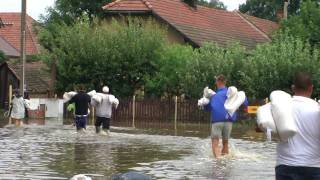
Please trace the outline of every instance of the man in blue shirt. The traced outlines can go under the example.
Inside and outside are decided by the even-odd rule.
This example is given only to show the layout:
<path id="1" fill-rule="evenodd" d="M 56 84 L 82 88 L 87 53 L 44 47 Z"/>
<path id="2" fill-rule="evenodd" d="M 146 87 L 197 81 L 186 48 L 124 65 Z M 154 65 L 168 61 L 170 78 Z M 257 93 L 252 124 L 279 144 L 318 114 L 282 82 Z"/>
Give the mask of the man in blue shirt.
<path id="1" fill-rule="evenodd" d="M 218 160 L 221 156 L 222 155 L 220 154 L 225 155 L 229 153 L 228 140 L 229 140 L 232 129 L 232 123 L 236 120 L 237 116 L 235 112 L 231 117 L 225 108 L 224 106 L 225 102 L 227 99 L 227 93 L 228 89 L 226 86 L 226 78 L 222 75 L 220 75 L 216 77 L 216 85 L 217 89 L 216 94 L 211 97 L 210 102 L 205 108 L 206 110 L 211 112 L 211 120 L 212 126 L 211 130 L 212 150 L 214 155 Z M 220 151 L 219 146 L 219 139 L 221 139 L 222 137 L 222 142 L 223 146 L 222 151 Z M 247 99 L 244 103 L 244 105 L 247 105 Z"/>

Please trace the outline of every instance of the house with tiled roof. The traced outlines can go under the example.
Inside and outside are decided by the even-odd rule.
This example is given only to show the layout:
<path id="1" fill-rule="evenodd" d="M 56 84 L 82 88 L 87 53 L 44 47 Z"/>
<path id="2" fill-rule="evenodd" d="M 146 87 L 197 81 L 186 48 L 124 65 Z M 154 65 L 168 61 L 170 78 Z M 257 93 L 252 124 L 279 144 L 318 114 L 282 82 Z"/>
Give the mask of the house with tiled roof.
<path id="1" fill-rule="evenodd" d="M 9 85 L 11 85 L 15 88 L 19 88 L 19 84 L 21 79 L 20 75 L 21 75 L 22 68 L 20 60 L 20 43 L 21 21 L 21 13 L 0 13 L 0 49 L 6 56 L 8 60 L 4 63 L 0 64 L 0 108 L 3 108 L 5 104 L 8 100 L 8 93 Z M 32 59 L 34 60 L 33 56 L 40 53 L 40 47 L 35 33 L 34 32 L 34 25 L 38 23 L 27 14 L 26 21 L 26 48 L 27 62 L 25 66 L 25 81 L 27 90 L 31 97 L 48 97 L 49 90 L 51 92 L 50 83 L 50 73 L 45 70 L 46 67 L 45 64 L 40 61 L 35 61 L 29 62 L 28 60 Z"/>
<path id="2" fill-rule="evenodd" d="M 13 48 L 20 52 L 20 45 L 21 19 L 21 13 L 0 13 L 0 17 L 2 22 L 2 25 L 0 29 L 0 37 L 5 40 L 6 40 L 9 45 Z M 30 55 L 34 55 L 39 53 L 40 51 L 39 44 L 37 40 L 37 38 L 33 30 L 34 24 L 37 23 L 34 19 L 27 15 L 26 18 L 26 52 L 27 56 Z M 4 50 L 1 47 L 0 50 Z"/>
<path id="3" fill-rule="evenodd" d="M 137 16 L 152 17 L 162 24 L 168 25 L 168 37 L 170 41 L 181 43 L 188 43 L 195 47 L 200 47 L 206 42 L 213 42 L 223 47 L 235 40 L 248 49 L 252 49 L 256 47 L 257 44 L 270 41 L 270 37 L 273 31 L 278 28 L 278 24 L 274 22 L 267 20 L 250 16 L 236 11 L 231 12 L 224 10 L 220 10 L 197 5 L 191 5 L 184 0 L 117 0 L 102 7 L 106 13 L 106 18 L 121 16 Z"/>

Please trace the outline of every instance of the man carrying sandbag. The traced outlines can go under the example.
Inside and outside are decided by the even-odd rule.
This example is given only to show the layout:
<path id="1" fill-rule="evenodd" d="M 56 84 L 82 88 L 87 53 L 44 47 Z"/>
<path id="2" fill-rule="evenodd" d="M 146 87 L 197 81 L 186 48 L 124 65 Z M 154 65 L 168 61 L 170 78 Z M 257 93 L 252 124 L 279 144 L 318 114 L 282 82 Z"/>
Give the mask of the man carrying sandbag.
<path id="1" fill-rule="evenodd" d="M 102 92 L 104 93 L 97 93 L 97 94 L 93 96 L 91 103 L 92 105 L 96 107 L 96 120 L 95 125 L 96 129 L 96 133 L 101 133 L 102 135 L 106 135 L 109 133 L 110 127 L 110 122 L 112 115 L 112 108 L 115 107 L 116 109 L 120 101 L 111 94 L 109 94 L 109 90 L 108 86 L 104 86 L 102 89 Z M 101 124 L 103 129 L 101 132 Z"/>
<path id="2" fill-rule="evenodd" d="M 77 131 L 82 131 L 86 130 L 87 121 L 89 114 L 88 109 L 91 101 L 91 97 L 85 92 L 85 88 L 83 84 L 80 84 L 78 87 L 78 93 L 72 97 L 70 101 L 69 102 L 70 104 L 74 103 L 75 105 L 75 122 Z"/>
<path id="3" fill-rule="evenodd" d="M 232 125 L 234 121 L 235 121 L 237 117 L 237 113 L 230 114 L 226 109 L 225 106 L 225 101 L 226 103 L 228 97 L 227 96 L 228 89 L 226 86 L 226 80 L 225 76 L 221 75 L 220 75 L 216 77 L 216 85 L 217 89 L 216 94 L 213 95 L 210 100 L 209 104 L 205 106 L 205 110 L 210 111 L 211 113 L 211 121 L 212 125 L 211 130 L 212 150 L 215 157 L 218 159 L 222 156 L 220 154 L 225 155 L 229 153 L 228 140 L 229 140 L 232 129 Z M 222 142 L 223 146 L 221 151 L 219 148 L 219 139 L 222 139 Z M 247 106 L 247 101 L 245 97 L 244 102 L 240 102 Z"/>
<path id="4" fill-rule="evenodd" d="M 276 180 L 320 180 L 320 111 L 318 103 L 310 98 L 313 91 L 313 86 L 311 76 L 307 73 L 302 73 L 300 72 L 295 75 L 292 87 L 292 90 L 294 94 L 292 108 L 293 117 L 296 123 L 297 129 L 298 129 L 295 135 L 291 137 L 286 141 L 279 142 L 277 146 L 277 165 L 275 169 L 276 173 Z"/>

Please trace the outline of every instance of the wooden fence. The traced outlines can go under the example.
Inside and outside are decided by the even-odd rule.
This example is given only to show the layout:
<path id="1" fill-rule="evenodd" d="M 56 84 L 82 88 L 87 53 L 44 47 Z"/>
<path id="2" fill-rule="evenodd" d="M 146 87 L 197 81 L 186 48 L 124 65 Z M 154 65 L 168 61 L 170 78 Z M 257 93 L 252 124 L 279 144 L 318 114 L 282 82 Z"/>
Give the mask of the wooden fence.
<path id="1" fill-rule="evenodd" d="M 113 126 L 132 127 L 148 127 L 171 128 L 176 128 L 177 125 L 192 124 L 205 124 L 210 125 L 210 113 L 200 109 L 197 105 L 197 100 L 166 99 L 139 99 L 131 98 L 129 99 L 119 99 L 120 103 L 117 109 L 113 111 L 112 124 Z M 243 112 L 244 111 L 239 111 L 238 118 L 242 120 L 253 118 L 253 116 Z M 251 101 L 251 104 L 258 105 L 263 103 L 263 101 Z M 66 119 L 72 117 L 69 112 L 65 115 Z M 91 116 L 92 122 L 94 117 Z"/>
<path id="2" fill-rule="evenodd" d="M 173 125 L 175 121 L 178 123 L 205 123 L 209 122 L 209 113 L 205 112 L 197 107 L 197 100 L 178 100 L 176 105 L 176 101 L 171 99 L 162 100 L 158 99 L 145 99 L 141 100 L 127 99 L 122 99 L 119 106 L 117 110 L 114 111 L 113 118 L 113 122 L 120 125 L 125 126 L 142 126 L 150 124 L 166 125 L 172 123 Z M 133 114 L 133 108 L 135 109 Z"/>

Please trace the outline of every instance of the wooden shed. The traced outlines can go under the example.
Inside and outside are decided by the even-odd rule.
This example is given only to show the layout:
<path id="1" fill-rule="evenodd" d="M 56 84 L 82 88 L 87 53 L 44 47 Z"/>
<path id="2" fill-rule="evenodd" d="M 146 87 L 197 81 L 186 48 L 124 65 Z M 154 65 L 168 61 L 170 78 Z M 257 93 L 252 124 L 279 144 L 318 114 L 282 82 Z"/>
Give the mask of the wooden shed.
<path id="1" fill-rule="evenodd" d="M 8 62 L 3 62 L 5 63 L 0 64 L 0 108 L 6 108 L 8 107 L 9 97 L 9 85 L 12 85 L 13 89 L 19 88 L 19 82 L 20 80 L 15 71 L 11 69 L 7 63 Z"/>

